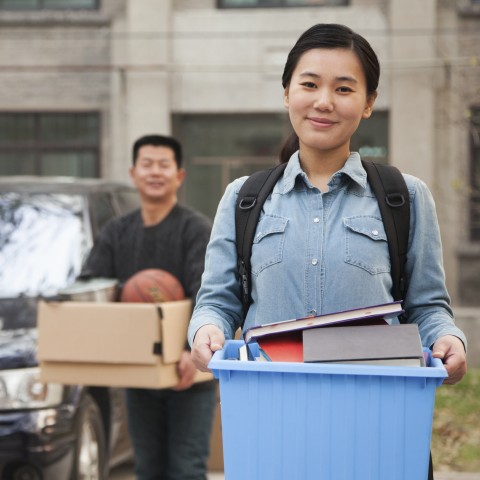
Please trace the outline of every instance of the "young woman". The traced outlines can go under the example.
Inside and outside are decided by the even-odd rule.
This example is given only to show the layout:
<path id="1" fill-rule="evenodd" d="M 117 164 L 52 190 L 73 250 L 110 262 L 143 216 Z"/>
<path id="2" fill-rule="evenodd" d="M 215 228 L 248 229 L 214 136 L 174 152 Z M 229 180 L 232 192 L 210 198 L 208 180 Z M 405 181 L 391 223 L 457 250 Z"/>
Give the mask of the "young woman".
<path id="1" fill-rule="evenodd" d="M 345 26 L 319 23 L 302 34 L 288 56 L 283 75 L 284 101 L 294 132 L 281 153 L 281 162 L 288 162 L 284 174 L 265 203 L 257 228 L 252 251 L 252 303 L 247 313 L 244 329 L 260 324 L 390 302 L 392 282 L 388 246 L 377 200 L 371 190 L 358 153 L 350 151 L 350 141 L 361 120 L 370 118 L 376 97 L 380 70 L 376 54 L 365 39 Z M 445 283 L 440 236 L 433 199 L 426 185 L 415 177 L 404 175 L 409 190 L 411 211 L 409 246 L 406 266 L 408 289 L 404 303 L 408 321 L 418 325 L 423 345 L 433 348 L 434 356 L 442 358 L 449 375 L 446 383 L 457 383 L 466 373 L 466 339 L 454 323 Z M 221 349 L 226 338 L 232 338 L 243 319 L 235 240 L 235 200 L 245 179 L 241 177 L 228 186 L 219 206 L 207 252 L 205 271 L 189 330 L 193 361 L 200 370 L 205 370 L 214 351 Z"/>

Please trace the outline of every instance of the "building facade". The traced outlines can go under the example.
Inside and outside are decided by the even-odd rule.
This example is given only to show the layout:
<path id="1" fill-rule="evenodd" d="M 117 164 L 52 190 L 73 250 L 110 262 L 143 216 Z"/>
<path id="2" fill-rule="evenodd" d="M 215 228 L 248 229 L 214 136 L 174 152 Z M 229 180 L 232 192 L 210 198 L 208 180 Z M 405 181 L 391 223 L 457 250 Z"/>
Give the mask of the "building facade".
<path id="1" fill-rule="evenodd" d="M 361 125 L 353 146 L 364 156 L 387 162 L 426 181 L 436 200 L 443 241 L 448 287 L 455 304 L 467 306 L 480 305 L 480 1 L 474 0 L 263 0 L 0 0 L 0 175 L 25 174 L 95 176 L 126 180 L 131 162 L 131 143 L 144 133 L 173 133 L 184 142 L 188 175 L 181 199 L 211 216 L 228 181 L 274 163 L 282 141 L 289 133 L 289 123 L 283 107 L 281 77 L 286 55 L 298 36 L 313 23 L 332 22 L 345 24 L 367 37 L 380 57 L 382 72 L 375 114 Z"/>

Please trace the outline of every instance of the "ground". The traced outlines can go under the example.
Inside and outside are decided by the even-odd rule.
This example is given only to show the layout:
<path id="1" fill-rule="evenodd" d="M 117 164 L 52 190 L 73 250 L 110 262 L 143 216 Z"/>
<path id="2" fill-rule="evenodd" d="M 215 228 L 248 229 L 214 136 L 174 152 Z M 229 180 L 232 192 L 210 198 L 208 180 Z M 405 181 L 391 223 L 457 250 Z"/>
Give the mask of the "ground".
<path id="1" fill-rule="evenodd" d="M 444 385 L 437 389 L 432 438 L 432 453 L 435 470 L 466 472 L 480 472 L 480 367 L 469 370 L 463 381 L 454 386 Z"/>

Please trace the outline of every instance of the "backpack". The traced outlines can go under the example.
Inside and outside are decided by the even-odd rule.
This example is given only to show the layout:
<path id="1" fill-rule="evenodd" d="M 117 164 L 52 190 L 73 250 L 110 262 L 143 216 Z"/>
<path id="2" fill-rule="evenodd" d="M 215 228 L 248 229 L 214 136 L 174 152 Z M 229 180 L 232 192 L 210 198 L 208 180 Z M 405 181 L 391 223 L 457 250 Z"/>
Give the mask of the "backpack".
<path id="1" fill-rule="evenodd" d="M 377 199 L 385 229 L 388 243 L 391 264 L 392 286 L 392 295 L 395 300 L 404 300 L 407 286 L 405 275 L 406 254 L 408 247 L 410 216 L 410 210 L 408 189 L 402 174 L 396 167 L 362 160 L 362 164 L 367 173 L 368 181 Z M 254 173 L 248 178 L 240 189 L 236 204 L 235 216 L 238 265 L 244 311 L 244 319 L 251 303 L 251 266 L 250 262 L 252 245 L 259 217 L 264 203 L 270 194 L 278 180 L 282 176 L 287 163 L 283 163 L 274 167 Z M 400 321 L 405 322 L 405 318 L 401 316 Z"/>

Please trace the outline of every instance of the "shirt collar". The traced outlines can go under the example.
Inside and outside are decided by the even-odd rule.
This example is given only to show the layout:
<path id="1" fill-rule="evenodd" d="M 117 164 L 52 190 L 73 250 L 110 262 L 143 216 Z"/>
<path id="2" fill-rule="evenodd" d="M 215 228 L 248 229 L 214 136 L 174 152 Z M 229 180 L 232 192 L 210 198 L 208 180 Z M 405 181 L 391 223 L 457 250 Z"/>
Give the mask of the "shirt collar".
<path id="1" fill-rule="evenodd" d="M 366 189 L 367 183 L 367 175 L 365 170 L 362 165 L 360 155 L 356 152 L 352 152 L 342 168 L 333 175 L 329 183 L 331 184 L 337 182 L 339 177 L 346 175 L 349 177 L 361 187 Z M 306 174 L 301 167 L 299 159 L 299 153 L 297 150 L 291 157 L 285 170 L 283 177 L 282 193 L 285 194 L 289 192 L 294 188 L 297 177 L 300 177 L 309 187 L 311 185 Z"/>

